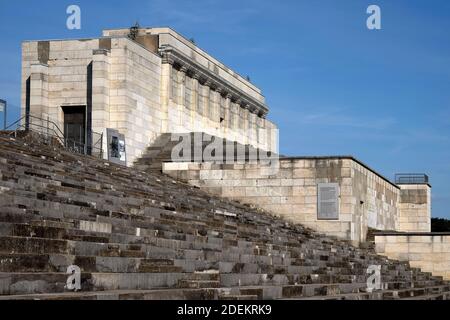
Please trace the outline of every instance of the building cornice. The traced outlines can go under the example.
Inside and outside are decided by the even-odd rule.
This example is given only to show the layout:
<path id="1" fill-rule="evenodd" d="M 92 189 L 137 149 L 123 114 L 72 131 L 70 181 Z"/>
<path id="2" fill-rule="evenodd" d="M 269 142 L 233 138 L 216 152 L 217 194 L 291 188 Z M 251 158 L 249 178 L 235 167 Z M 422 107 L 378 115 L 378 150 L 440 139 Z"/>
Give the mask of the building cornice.
<path id="1" fill-rule="evenodd" d="M 182 68 L 186 68 L 188 72 L 193 74 L 198 78 L 201 83 L 206 83 L 211 88 L 218 91 L 222 94 L 231 96 L 231 100 L 239 102 L 240 106 L 247 109 L 256 114 L 261 118 L 265 118 L 268 112 L 268 107 L 263 103 L 255 99 L 228 81 L 227 81 L 212 71 L 199 64 L 175 48 L 169 45 L 164 46 L 159 48 L 159 52 L 162 57 L 162 64 L 167 63 L 173 65 L 178 65 Z"/>

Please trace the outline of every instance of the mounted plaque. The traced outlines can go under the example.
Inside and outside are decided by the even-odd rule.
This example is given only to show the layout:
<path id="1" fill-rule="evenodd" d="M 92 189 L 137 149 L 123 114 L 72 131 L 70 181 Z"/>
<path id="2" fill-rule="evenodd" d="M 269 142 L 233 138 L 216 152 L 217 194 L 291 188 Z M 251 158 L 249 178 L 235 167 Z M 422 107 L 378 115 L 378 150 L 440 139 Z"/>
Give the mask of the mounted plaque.
<path id="1" fill-rule="evenodd" d="M 317 205 L 318 209 L 318 220 L 339 220 L 339 183 L 318 183 L 318 201 Z"/>
<path id="2" fill-rule="evenodd" d="M 107 135 L 107 150 L 108 160 L 117 164 L 126 165 L 126 149 L 125 136 L 116 130 L 108 128 L 106 129 Z"/>

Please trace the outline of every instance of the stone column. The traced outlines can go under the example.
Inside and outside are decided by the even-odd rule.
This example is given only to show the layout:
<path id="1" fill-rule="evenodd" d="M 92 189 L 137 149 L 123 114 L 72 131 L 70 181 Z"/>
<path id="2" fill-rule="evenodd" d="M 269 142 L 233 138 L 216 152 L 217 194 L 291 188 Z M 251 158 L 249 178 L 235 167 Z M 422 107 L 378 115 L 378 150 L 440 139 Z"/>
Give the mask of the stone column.
<path id="1" fill-rule="evenodd" d="M 251 143 L 251 139 L 250 138 L 251 134 L 250 129 L 251 131 L 250 122 L 250 115 L 249 106 L 250 105 L 246 104 L 244 106 L 244 127 L 246 140 L 245 142 L 246 144 L 250 144 Z"/>
<path id="2" fill-rule="evenodd" d="M 231 129 L 232 125 L 231 120 L 231 101 L 232 95 L 229 93 L 227 93 L 225 97 L 225 112 L 224 129 L 225 133 L 227 133 L 232 130 Z"/>
<path id="3" fill-rule="evenodd" d="M 171 77 L 173 65 L 173 60 L 167 60 L 166 63 L 161 63 L 161 103 L 162 119 L 161 128 L 162 132 L 168 132 L 168 110 L 169 102 L 171 94 L 171 83 L 172 79 Z"/>
<path id="4" fill-rule="evenodd" d="M 236 128 L 237 134 L 236 139 L 240 144 L 244 144 L 245 138 L 245 127 L 244 110 L 241 106 L 242 101 L 238 98 L 235 103 L 236 119 Z"/>
<path id="5" fill-rule="evenodd" d="M 185 83 L 186 79 L 187 67 L 183 66 L 184 67 L 181 67 L 178 73 L 179 85 L 179 95 L 178 104 L 183 105 L 184 107 L 185 91 L 186 90 Z"/>
<path id="6" fill-rule="evenodd" d="M 265 122 L 263 118 L 262 119 L 263 113 L 259 110 L 258 110 L 256 115 L 256 127 L 258 144 L 262 149 L 270 151 L 269 150 L 268 143 L 269 139 L 267 135 L 268 133 L 266 129 L 265 131 Z"/>
<path id="7" fill-rule="evenodd" d="M 256 140 L 257 142 L 257 134 L 255 128 L 256 130 L 256 116 L 255 109 L 251 107 L 250 106 L 249 113 L 250 111 L 249 118 L 249 126 L 250 142 L 251 144 L 256 146 L 257 145 Z"/>
<path id="8" fill-rule="evenodd" d="M 179 83 L 180 79 L 180 72 L 176 69 L 174 64 L 169 62 L 171 64 L 170 69 L 170 78 L 169 82 L 170 86 L 170 91 L 169 89 L 170 94 L 167 107 L 167 126 L 165 132 L 174 132 L 178 131 L 180 123 L 180 115 L 179 113 L 180 109 L 179 105 L 180 97 L 180 87 Z"/>
<path id="9" fill-rule="evenodd" d="M 192 73 L 191 92 L 191 100 L 192 98 L 191 105 L 191 113 L 192 127 L 195 129 L 192 131 L 196 131 L 195 130 L 196 119 L 198 115 L 199 89 L 199 78 L 200 78 L 199 74 L 195 73 L 193 75 Z"/>
<path id="10" fill-rule="evenodd" d="M 198 111 L 198 107 L 199 85 L 199 80 L 200 76 L 198 73 L 194 73 L 192 76 L 192 86 L 191 90 L 192 94 L 192 109 L 195 113 L 196 112 Z"/>
<path id="11" fill-rule="evenodd" d="M 238 119 L 237 110 L 237 106 L 235 102 L 231 101 L 230 104 L 230 124 L 231 122 L 230 127 L 231 128 L 235 131 L 239 128 L 237 123 Z"/>
<path id="12" fill-rule="evenodd" d="M 216 91 L 215 95 L 216 101 L 216 112 L 212 120 L 218 124 L 217 127 L 221 129 L 222 124 L 220 122 L 220 117 L 221 119 L 224 114 L 222 114 L 222 98 L 223 88 L 219 87 L 214 91 Z"/>
<path id="13" fill-rule="evenodd" d="M 188 108 L 185 104 L 186 84 L 187 71 L 188 71 L 187 67 L 183 66 L 179 70 L 178 74 L 179 84 L 179 88 L 178 109 L 180 118 L 179 123 L 183 128 L 184 129 L 189 129 L 190 125 L 190 114 L 187 109 Z"/>
<path id="14" fill-rule="evenodd" d="M 101 133 L 103 129 L 109 127 L 109 120 L 110 116 L 109 111 L 109 92 L 110 88 L 109 81 L 109 73 L 110 67 L 109 56 L 109 52 L 103 49 L 93 50 L 92 73 L 92 127 L 92 131 L 96 133 Z M 92 143 L 95 148 L 97 138 L 94 133 L 92 139 Z"/>
<path id="15" fill-rule="evenodd" d="M 55 113 L 50 111 L 48 100 L 48 65 L 39 63 L 37 64 L 32 64 L 30 69 L 30 117 L 29 121 L 30 125 L 30 129 L 39 130 L 43 129 L 36 126 L 47 127 L 47 119 L 54 121 L 61 128 L 63 128 L 63 119 L 59 119 Z M 32 117 L 36 117 L 42 119 L 41 121 Z"/>
<path id="16" fill-rule="evenodd" d="M 212 97 L 211 93 L 212 89 L 211 88 L 212 82 L 209 80 L 208 80 L 204 83 L 205 89 L 205 93 L 204 91 L 205 99 L 205 105 L 203 114 L 204 118 L 205 123 L 206 121 L 206 126 L 209 127 L 209 125 L 207 119 L 210 119 L 211 111 L 211 110 L 213 107 Z"/>

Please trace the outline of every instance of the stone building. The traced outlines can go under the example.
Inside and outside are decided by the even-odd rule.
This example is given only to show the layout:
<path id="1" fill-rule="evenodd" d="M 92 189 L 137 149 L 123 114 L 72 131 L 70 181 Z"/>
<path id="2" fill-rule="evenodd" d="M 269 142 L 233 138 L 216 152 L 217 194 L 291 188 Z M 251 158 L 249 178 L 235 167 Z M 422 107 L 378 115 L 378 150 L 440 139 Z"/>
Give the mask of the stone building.
<path id="1" fill-rule="evenodd" d="M 72 40 L 31 41 L 23 43 L 22 90 L 22 115 L 32 115 L 29 121 L 33 122 L 49 119 L 57 125 L 68 139 L 89 146 L 97 144 L 96 137 L 107 128 L 115 129 L 126 137 L 127 164 L 131 165 L 159 135 L 164 133 L 203 132 L 232 141 L 274 151 L 277 145 L 271 144 L 272 138 L 260 135 L 275 133 L 276 126 L 266 118 L 268 108 L 260 89 L 189 41 L 169 28 L 134 29 L 105 30 L 100 38 Z"/>
<path id="2" fill-rule="evenodd" d="M 163 135 L 198 132 L 221 138 L 243 146 L 278 153 L 277 126 L 265 118 L 269 110 L 261 90 L 238 74 L 174 31 L 168 28 L 132 28 L 126 29 L 105 30 L 100 38 L 68 40 L 31 41 L 23 43 L 22 90 L 22 110 L 25 126 L 37 126 L 47 130 L 60 131 L 68 141 L 78 141 L 80 145 L 90 148 L 99 147 L 109 159 L 112 131 L 124 141 L 121 149 L 127 157 L 118 156 L 129 166 L 137 164 Z M 267 172 L 268 168 L 259 162 L 252 163 L 170 162 L 163 163 L 162 168 L 165 173 L 185 180 L 210 192 L 264 208 L 296 223 L 300 223 L 322 232 L 358 243 L 366 240 L 369 229 L 391 231 L 430 232 L 431 188 L 427 180 L 393 183 L 363 163 L 349 156 L 339 157 L 310 157 L 280 158 L 276 172 Z M 98 137 L 103 137 L 98 147 Z"/>

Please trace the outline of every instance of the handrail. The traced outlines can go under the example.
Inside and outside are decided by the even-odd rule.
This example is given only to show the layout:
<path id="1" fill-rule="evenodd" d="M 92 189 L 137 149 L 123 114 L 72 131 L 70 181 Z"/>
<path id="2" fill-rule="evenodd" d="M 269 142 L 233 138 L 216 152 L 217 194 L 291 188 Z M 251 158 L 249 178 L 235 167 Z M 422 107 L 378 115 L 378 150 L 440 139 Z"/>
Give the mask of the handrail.
<path id="1" fill-rule="evenodd" d="M 8 130 L 15 125 L 25 118 L 27 117 L 25 116 L 23 116 L 17 120 L 5 128 L 5 131 Z"/>
<path id="2" fill-rule="evenodd" d="M 52 128 L 48 128 L 44 126 L 34 124 L 34 126 L 36 126 L 40 128 L 47 129 L 45 130 L 53 132 L 52 136 L 56 138 L 63 144 L 64 144 L 64 137 L 62 137 L 58 136 L 57 132 L 53 129 Z M 23 128 L 26 129 L 26 125 L 19 125 L 15 131 L 12 133 L 16 133 L 19 128 Z M 33 129 L 32 131 L 34 131 Z"/>
<path id="3" fill-rule="evenodd" d="M 427 184 L 429 183 L 429 179 L 428 175 L 421 173 L 403 173 L 399 174 L 395 174 L 395 183 L 398 184 Z"/>
<path id="4" fill-rule="evenodd" d="M 17 131 L 22 128 L 26 131 L 28 130 L 35 131 L 40 134 L 43 134 L 47 136 L 51 136 L 55 138 L 60 142 L 62 146 L 71 151 L 74 152 L 86 154 L 91 154 L 93 151 L 97 153 L 99 157 L 103 157 L 103 133 L 98 133 L 91 130 L 90 132 L 92 136 L 98 137 L 94 143 L 92 140 L 90 145 L 67 138 L 56 123 L 48 118 L 46 119 L 41 118 L 31 115 L 25 115 L 6 127 L 6 130 L 8 130 L 15 126 L 16 126 L 12 134 L 17 135 Z M 38 124 L 34 121 L 30 123 L 30 119 L 34 119 L 47 125 Z M 31 127 L 37 128 L 37 130 L 30 128 Z M 22 123 L 25 118 L 25 124 Z"/>
<path id="5" fill-rule="evenodd" d="M 64 134 L 55 122 L 47 118 L 47 119 L 40 118 L 32 115 L 25 115 L 20 118 L 7 127 L 6 130 L 7 130 L 16 124 L 20 122 L 25 119 L 26 120 L 31 118 L 46 122 L 53 125 L 58 131 L 63 138 L 64 136 Z M 40 126 L 46 128 L 48 127 Z"/>

